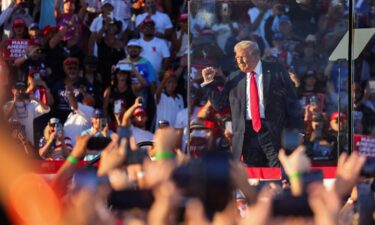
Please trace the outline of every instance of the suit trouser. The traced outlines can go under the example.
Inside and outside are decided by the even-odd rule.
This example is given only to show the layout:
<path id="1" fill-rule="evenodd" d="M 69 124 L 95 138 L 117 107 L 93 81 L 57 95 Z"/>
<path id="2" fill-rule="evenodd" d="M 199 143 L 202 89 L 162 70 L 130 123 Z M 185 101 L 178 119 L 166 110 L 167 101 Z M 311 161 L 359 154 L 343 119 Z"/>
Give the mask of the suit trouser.
<path id="1" fill-rule="evenodd" d="M 255 167 L 280 167 L 280 163 L 278 159 L 278 146 L 274 146 L 272 140 L 272 136 L 266 125 L 266 121 L 262 120 L 262 128 L 257 134 L 253 129 L 251 120 L 245 120 L 245 132 L 244 137 L 243 148 L 242 152 L 244 161 L 248 166 Z"/>

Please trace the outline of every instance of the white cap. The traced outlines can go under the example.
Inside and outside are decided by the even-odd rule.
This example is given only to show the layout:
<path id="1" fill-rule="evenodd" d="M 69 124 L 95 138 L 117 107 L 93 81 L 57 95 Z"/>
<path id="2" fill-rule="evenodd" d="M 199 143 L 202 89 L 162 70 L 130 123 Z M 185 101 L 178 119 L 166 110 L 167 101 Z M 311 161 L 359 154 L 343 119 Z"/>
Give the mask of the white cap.
<path id="1" fill-rule="evenodd" d="M 130 46 L 136 46 L 142 48 L 141 44 L 140 43 L 137 39 L 133 39 L 129 40 L 129 42 L 127 43 L 127 47 Z"/>

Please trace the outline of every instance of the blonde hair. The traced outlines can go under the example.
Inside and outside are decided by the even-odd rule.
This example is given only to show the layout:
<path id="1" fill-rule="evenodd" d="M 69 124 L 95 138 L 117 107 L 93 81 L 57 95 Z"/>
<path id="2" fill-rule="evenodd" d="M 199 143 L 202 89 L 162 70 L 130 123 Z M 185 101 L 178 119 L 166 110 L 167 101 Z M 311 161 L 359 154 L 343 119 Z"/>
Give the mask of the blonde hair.
<path id="1" fill-rule="evenodd" d="M 240 49 L 245 50 L 247 49 L 250 50 L 252 56 L 253 55 L 261 57 L 260 56 L 260 51 L 257 43 L 249 40 L 245 40 L 238 42 L 234 47 L 234 52 L 236 52 Z"/>

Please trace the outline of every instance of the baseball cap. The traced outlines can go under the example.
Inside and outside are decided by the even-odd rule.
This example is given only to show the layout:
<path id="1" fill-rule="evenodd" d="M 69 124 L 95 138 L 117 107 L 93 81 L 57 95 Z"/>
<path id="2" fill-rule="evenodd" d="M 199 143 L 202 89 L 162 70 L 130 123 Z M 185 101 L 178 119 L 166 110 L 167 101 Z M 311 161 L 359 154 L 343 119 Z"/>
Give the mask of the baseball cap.
<path id="1" fill-rule="evenodd" d="M 12 23 L 12 27 L 18 27 L 25 26 L 26 24 L 24 19 L 20 18 L 15 18 Z"/>
<path id="2" fill-rule="evenodd" d="M 48 25 L 44 27 L 42 33 L 43 33 L 43 37 L 47 38 L 45 37 L 47 37 L 53 32 L 57 30 L 57 27 L 53 26 L 50 26 Z"/>
<path id="3" fill-rule="evenodd" d="M 106 5 L 107 4 L 111 5 L 113 8 L 113 4 L 111 0 L 104 0 L 104 2 L 103 0 L 101 4 L 102 6 L 102 7 Z"/>
<path id="4" fill-rule="evenodd" d="M 13 88 L 18 89 L 26 89 L 26 84 L 23 82 L 16 82 L 13 86 Z"/>
<path id="5" fill-rule="evenodd" d="M 103 114 L 102 110 L 98 109 L 95 109 L 94 112 L 93 117 L 96 118 L 104 118 L 104 112 Z"/>
<path id="6" fill-rule="evenodd" d="M 152 19 L 148 18 L 147 18 L 143 21 L 143 25 L 145 25 L 150 24 L 155 25 L 155 23 Z"/>
<path id="7" fill-rule="evenodd" d="M 141 107 L 138 107 L 138 109 L 137 107 L 133 113 L 133 116 L 137 116 L 137 115 L 141 114 L 145 116 L 147 116 L 147 112 Z"/>
<path id="8" fill-rule="evenodd" d="M 64 3 L 66 3 L 70 2 L 74 3 L 76 1 L 74 0 L 64 0 L 63 4 Z"/>
<path id="9" fill-rule="evenodd" d="M 180 21 L 187 21 L 189 16 L 188 15 L 187 13 L 184 13 L 180 15 L 178 19 Z"/>
<path id="10" fill-rule="evenodd" d="M 38 24 L 36 23 L 31 23 L 29 27 L 27 28 L 30 30 L 38 30 L 39 28 Z"/>
<path id="11" fill-rule="evenodd" d="M 330 121 L 338 120 L 336 119 L 339 117 L 339 113 L 338 112 L 334 112 L 334 114 L 333 112 L 330 118 Z M 346 120 L 347 118 L 345 114 L 341 112 L 340 113 L 340 120 Z"/>
<path id="12" fill-rule="evenodd" d="M 315 77 L 316 73 L 314 70 L 309 70 L 307 71 L 306 71 L 304 75 L 305 75 L 304 78 L 313 77 Z"/>
<path id="13" fill-rule="evenodd" d="M 65 65 L 79 65 L 79 60 L 77 58 L 71 57 L 69 57 L 65 59 L 63 63 Z"/>
<path id="14" fill-rule="evenodd" d="M 50 124 L 59 124 L 60 122 L 61 121 L 57 118 L 54 117 L 50 118 L 49 123 Z"/>
<path id="15" fill-rule="evenodd" d="M 127 44 L 128 48 L 130 46 L 136 46 L 142 48 L 141 44 L 140 43 L 137 39 L 131 39 Z"/>

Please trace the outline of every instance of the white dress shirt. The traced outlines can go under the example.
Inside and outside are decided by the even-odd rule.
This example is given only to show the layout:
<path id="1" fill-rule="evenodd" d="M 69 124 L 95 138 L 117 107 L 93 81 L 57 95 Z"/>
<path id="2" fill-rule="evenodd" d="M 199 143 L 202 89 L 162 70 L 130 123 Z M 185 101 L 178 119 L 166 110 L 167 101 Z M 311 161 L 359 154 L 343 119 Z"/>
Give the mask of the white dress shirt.
<path id="1" fill-rule="evenodd" d="M 263 87 L 262 76 L 263 78 L 262 68 L 262 64 L 260 60 L 254 70 L 255 74 L 255 77 L 257 85 L 259 100 L 259 106 L 260 116 L 263 120 L 265 118 L 264 105 Z M 250 93 L 250 72 L 248 72 L 246 78 L 246 120 L 251 120 L 251 116 L 250 101 L 251 98 Z"/>

